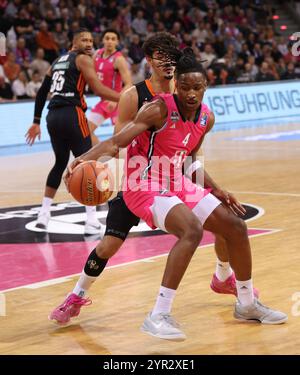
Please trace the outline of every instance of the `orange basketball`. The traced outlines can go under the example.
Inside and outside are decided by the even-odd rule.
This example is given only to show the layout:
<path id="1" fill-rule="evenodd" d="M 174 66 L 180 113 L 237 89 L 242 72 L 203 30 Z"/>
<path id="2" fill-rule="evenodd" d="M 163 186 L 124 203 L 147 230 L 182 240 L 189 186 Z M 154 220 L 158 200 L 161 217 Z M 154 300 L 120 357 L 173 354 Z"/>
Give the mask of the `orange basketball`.
<path id="1" fill-rule="evenodd" d="M 95 206 L 106 202 L 112 194 L 114 185 L 114 179 L 109 167 L 105 164 L 95 161 L 87 161 L 76 166 L 68 181 L 69 186 L 69 190 L 74 199 L 86 206 Z"/>

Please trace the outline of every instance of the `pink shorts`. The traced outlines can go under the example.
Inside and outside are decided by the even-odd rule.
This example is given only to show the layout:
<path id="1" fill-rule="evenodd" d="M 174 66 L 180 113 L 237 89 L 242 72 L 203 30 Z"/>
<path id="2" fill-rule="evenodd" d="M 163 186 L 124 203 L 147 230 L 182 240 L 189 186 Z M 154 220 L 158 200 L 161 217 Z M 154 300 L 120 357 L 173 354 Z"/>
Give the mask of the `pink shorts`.
<path id="1" fill-rule="evenodd" d="M 116 119 L 118 114 L 117 107 L 117 103 L 112 102 L 103 100 L 96 104 L 92 109 L 88 116 L 87 115 L 88 120 L 92 122 L 97 126 L 101 125 L 102 122 L 106 119 L 111 118 L 113 124 L 115 124 Z"/>
<path id="2" fill-rule="evenodd" d="M 166 216 L 170 209 L 177 204 L 183 203 L 192 210 L 194 209 L 203 198 L 209 194 L 210 190 L 204 189 L 194 184 L 191 180 L 182 175 L 181 190 L 175 191 L 166 191 L 161 188 L 161 184 L 151 181 L 151 190 L 147 188 L 148 184 L 148 180 L 143 183 L 140 183 L 139 190 L 135 191 L 123 189 L 123 196 L 127 206 L 134 214 L 142 219 L 153 229 L 157 228 L 159 222 L 163 224 L 159 227 L 164 230 L 164 221 L 165 217 L 156 217 L 154 220 L 154 215 L 159 216 L 161 212 L 161 216 Z M 154 212 L 153 208 L 156 202 L 160 205 L 162 201 L 161 198 L 169 198 L 165 209 L 162 208 L 163 211 Z M 218 201 L 213 208 L 222 202 Z"/>

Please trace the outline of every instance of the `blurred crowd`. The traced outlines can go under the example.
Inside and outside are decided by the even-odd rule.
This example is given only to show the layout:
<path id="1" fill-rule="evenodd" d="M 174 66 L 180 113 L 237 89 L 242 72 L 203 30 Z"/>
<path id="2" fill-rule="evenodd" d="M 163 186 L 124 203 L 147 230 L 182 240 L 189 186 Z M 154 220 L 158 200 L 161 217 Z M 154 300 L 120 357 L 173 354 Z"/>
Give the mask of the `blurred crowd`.
<path id="1" fill-rule="evenodd" d="M 292 42 L 276 33 L 273 22 L 274 9 L 271 1 L 245 0 L 236 1 L 216 0 L 133 0 L 40 0 L 23 1 L 19 0 L 0 0 L 0 30 L 6 37 L 7 51 L 6 56 L 0 58 L 0 101 L 30 98 L 34 98 L 48 68 L 55 58 L 69 49 L 73 33 L 81 27 L 89 29 L 94 34 L 95 48 L 101 47 L 101 33 L 106 27 L 114 28 L 120 32 L 121 38 L 119 47 L 127 60 L 132 73 L 134 83 L 142 80 L 150 74 L 142 49 L 144 39 L 157 31 L 168 31 L 179 39 L 181 49 L 189 45 L 206 67 L 210 86 L 237 83 L 246 83 L 300 78 L 300 58 L 293 56 L 291 50 Z"/>

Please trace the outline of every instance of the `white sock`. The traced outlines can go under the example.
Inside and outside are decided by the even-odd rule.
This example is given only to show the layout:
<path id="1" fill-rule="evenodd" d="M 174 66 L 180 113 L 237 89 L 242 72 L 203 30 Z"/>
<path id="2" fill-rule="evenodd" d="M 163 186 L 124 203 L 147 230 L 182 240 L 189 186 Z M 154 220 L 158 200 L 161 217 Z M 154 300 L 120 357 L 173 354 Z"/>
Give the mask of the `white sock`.
<path id="1" fill-rule="evenodd" d="M 50 212 L 50 208 L 53 201 L 53 198 L 45 197 L 44 197 L 42 201 L 42 206 L 40 212 Z"/>
<path id="2" fill-rule="evenodd" d="M 219 281 L 224 282 L 227 278 L 231 276 L 233 272 L 232 268 L 230 266 L 229 262 L 223 262 L 218 259 L 217 258 L 216 271 L 216 275 Z"/>
<path id="3" fill-rule="evenodd" d="M 159 292 L 155 305 L 152 312 L 152 316 L 160 313 L 170 313 L 173 301 L 175 296 L 176 290 L 171 289 L 161 286 Z"/>
<path id="4" fill-rule="evenodd" d="M 96 221 L 97 219 L 96 210 L 96 206 L 85 206 L 87 218 L 87 221 Z"/>
<path id="5" fill-rule="evenodd" d="M 86 292 L 97 279 L 99 277 L 93 277 L 86 275 L 84 271 L 82 271 L 81 275 L 74 289 L 73 288 L 73 293 L 79 296 L 80 297 L 84 297 L 86 293 Z"/>
<path id="6" fill-rule="evenodd" d="M 248 305 L 252 304 L 254 302 L 254 298 L 253 287 L 252 279 L 251 279 L 244 281 L 240 281 L 236 280 L 236 286 L 237 290 L 238 298 L 241 304 L 245 306 Z"/>

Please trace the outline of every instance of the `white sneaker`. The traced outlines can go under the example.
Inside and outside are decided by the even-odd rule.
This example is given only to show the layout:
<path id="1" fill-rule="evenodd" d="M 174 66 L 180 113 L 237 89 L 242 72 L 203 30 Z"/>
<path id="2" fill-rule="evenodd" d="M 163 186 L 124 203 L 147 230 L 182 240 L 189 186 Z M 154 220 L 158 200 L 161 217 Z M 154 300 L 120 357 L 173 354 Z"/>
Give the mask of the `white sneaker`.
<path id="1" fill-rule="evenodd" d="M 91 235 L 96 234 L 100 235 L 101 224 L 100 223 L 97 219 L 93 220 L 87 220 L 85 224 L 84 231 L 84 235 Z"/>
<path id="2" fill-rule="evenodd" d="M 186 336 L 179 328 L 179 324 L 172 318 L 170 314 L 166 313 L 162 313 L 151 316 L 151 311 L 147 316 L 142 326 L 141 327 L 141 331 L 158 338 L 170 340 L 185 340 Z"/>
<path id="3" fill-rule="evenodd" d="M 48 225 L 50 218 L 51 217 L 50 212 L 44 211 L 46 212 L 41 212 L 40 210 L 40 214 L 39 212 L 36 224 L 36 227 L 40 229 L 47 230 Z"/>
<path id="4" fill-rule="evenodd" d="M 263 324 L 280 324 L 285 323 L 288 319 L 287 315 L 282 312 L 274 310 L 260 303 L 256 298 L 251 305 L 246 306 L 242 306 L 238 300 L 236 303 L 234 313 L 234 317 L 239 320 L 246 321 L 255 321 L 259 322 Z"/>

